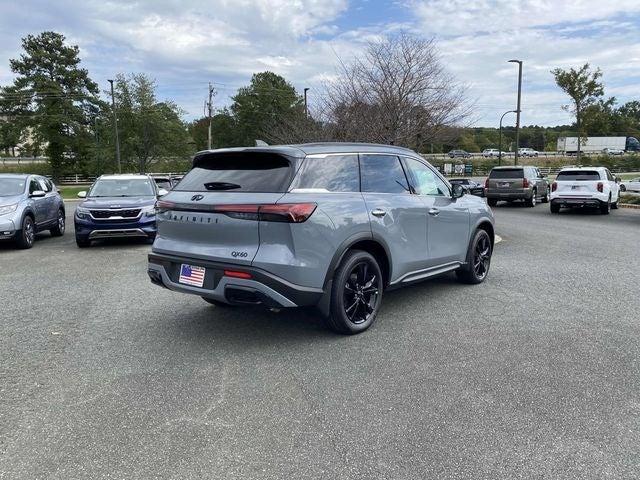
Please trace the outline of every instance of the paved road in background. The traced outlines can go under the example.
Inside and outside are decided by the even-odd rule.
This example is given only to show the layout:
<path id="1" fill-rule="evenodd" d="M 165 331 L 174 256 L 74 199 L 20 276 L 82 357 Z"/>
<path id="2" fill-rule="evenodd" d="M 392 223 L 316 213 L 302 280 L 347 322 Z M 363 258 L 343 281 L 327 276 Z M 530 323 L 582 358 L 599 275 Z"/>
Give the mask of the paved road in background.
<path id="1" fill-rule="evenodd" d="M 377 324 L 363 335 L 347 337 L 330 334 L 310 312 L 219 309 L 199 299 L 154 287 L 146 278 L 146 245 L 117 242 L 79 251 L 74 244 L 72 227 L 62 239 L 42 234 L 30 252 L 0 246 L 0 479 L 153 478 L 287 479 L 292 478 L 639 478 L 640 464 L 640 211 L 618 210 L 607 216 L 591 213 L 550 214 L 546 204 L 532 209 L 513 205 L 495 208 L 501 243 L 497 246 L 489 278 L 482 286 L 458 285 L 451 276 L 387 294 Z"/>

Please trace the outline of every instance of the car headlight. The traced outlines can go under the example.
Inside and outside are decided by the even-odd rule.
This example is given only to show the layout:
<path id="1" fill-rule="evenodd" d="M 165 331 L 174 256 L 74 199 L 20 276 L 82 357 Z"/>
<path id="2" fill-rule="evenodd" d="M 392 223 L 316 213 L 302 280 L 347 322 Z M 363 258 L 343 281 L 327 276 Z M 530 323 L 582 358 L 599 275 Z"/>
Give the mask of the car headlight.
<path id="1" fill-rule="evenodd" d="M 17 209 L 18 204 L 14 204 L 2 206 L 0 206 L 0 215 L 3 215 L 7 214 L 12 213 Z"/>
<path id="2" fill-rule="evenodd" d="M 81 219 L 85 219 L 89 218 L 90 213 L 88 208 L 81 207 L 77 207 L 75 213 L 77 217 Z"/>
<path id="3" fill-rule="evenodd" d="M 151 206 L 146 206 L 142 208 L 142 210 L 143 216 L 148 217 L 152 217 L 156 215 L 155 205 L 149 205 Z"/>

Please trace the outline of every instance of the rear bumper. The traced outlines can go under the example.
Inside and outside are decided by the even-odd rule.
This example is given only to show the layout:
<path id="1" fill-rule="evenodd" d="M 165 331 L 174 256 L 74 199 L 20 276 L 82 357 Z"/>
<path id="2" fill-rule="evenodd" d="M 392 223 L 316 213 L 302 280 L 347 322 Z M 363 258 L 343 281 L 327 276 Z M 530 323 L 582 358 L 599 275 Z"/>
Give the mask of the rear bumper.
<path id="1" fill-rule="evenodd" d="M 591 197 L 555 197 L 550 200 L 551 205 L 565 207 L 580 207 L 584 206 L 599 207 L 605 202 L 597 198 Z"/>
<path id="2" fill-rule="evenodd" d="M 533 196 L 533 191 L 528 189 L 524 190 L 515 190 L 507 189 L 503 191 L 499 189 L 486 189 L 485 196 L 489 199 L 506 200 L 529 199 Z"/>
<path id="3" fill-rule="evenodd" d="M 148 257 L 148 274 L 152 283 L 175 291 L 192 294 L 232 304 L 243 305 L 252 305 L 261 304 L 271 307 L 285 307 L 316 306 L 324 295 L 324 290 L 296 285 L 260 269 L 248 266 L 205 261 L 198 259 L 163 254 L 151 253 Z M 179 274 L 182 263 L 206 268 L 203 287 L 192 286 L 179 283 Z M 225 270 L 248 273 L 251 279 L 229 277 L 224 274 Z"/>

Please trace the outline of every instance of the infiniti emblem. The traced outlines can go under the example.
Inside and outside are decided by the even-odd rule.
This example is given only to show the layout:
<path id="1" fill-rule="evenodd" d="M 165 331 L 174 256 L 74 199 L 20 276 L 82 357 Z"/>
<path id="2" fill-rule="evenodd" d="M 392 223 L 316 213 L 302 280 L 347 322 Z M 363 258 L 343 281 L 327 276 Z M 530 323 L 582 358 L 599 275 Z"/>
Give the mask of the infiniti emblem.
<path id="1" fill-rule="evenodd" d="M 192 202 L 193 201 L 198 201 L 203 199 L 204 198 L 203 195 L 197 194 L 191 197 Z"/>

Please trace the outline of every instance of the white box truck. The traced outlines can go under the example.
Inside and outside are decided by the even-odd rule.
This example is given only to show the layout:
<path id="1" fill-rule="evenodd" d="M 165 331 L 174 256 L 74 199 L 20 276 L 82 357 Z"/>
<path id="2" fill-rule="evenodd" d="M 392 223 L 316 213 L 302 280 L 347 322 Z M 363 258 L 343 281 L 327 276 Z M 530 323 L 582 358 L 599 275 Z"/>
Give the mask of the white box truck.
<path id="1" fill-rule="evenodd" d="M 633 137 L 615 136 L 617 137 L 583 137 L 581 140 L 581 152 L 586 153 L 602 153 L 605 148 L 626 151 L 638 151 L 638 141 Z M 557 143 L 557 151 L 569 155 L 576 154 L 578 147 L 578 137 L 559 137 Z"/>

